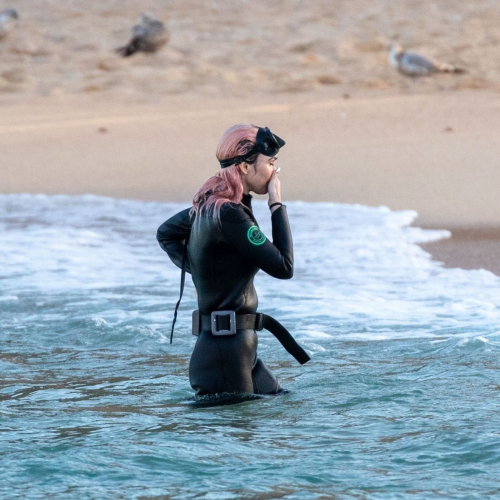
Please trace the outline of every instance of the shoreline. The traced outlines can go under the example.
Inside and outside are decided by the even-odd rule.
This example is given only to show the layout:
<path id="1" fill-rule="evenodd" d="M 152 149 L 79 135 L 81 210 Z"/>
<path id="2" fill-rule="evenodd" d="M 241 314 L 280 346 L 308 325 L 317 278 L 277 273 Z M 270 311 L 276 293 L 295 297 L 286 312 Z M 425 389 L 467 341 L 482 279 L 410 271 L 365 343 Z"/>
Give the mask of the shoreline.
<path id="1" fill-rule="evenodd" d="M 500 226 L 494 226 L 472 227 L 469 226 L 465 227 L 441 228 L 451 231 L 451 237 L 446 239 L 420 244 L 418 245 L 432 255 L 433 260 L 441 262 L 445 268 L 459 268 L 468 270 L 477 269 L 485 269 L 500 277 Z"/>
<path id="2" fill-rule="evenodd" d="M 440 227 L 419 225 L 417 220 L 410 225 L 429 230 L 448 230 L 452 237 L 424 243 L 417 243 L 424 251 L 428 252 L 433 260 L 442 264 L 444 268 L 458 268 L 466 270 L 484 270 L 489 271 L 500 277 L 500 226 L 490 226 L 476 227 L 468 226 Z M 68 195 L 68 193 L 8 193 L 12 194 L 57 195 Z M 152 201 L 133 197 L 122 198 L 111 197 L 117 199 L 127 199 L 137 201 Z M 262 198 L 254 195 L 255 200 Z M 95 195 L 95 193 L 84 193 L 88 195 Z M 191 203 L 186 201 L 186 207 Z M 301 200 L 286 200 L 290 201 L 303 201 Z M 166 203 L 171 200 L 162 200 Z"/>
<path id="3" fill-rule="evenodd" d="M 389 96 L 377 94 L 354 95 L 347 100 L 332 93 L 261 96 L 207 100 L 196 95 L 187 103 L 184 96 L 146 102 L 104 99 L 76 96 L 27 100 L 8 99 L 0 102 L 0 143 L 3 177 L 1 193 L 92 194 L 149 201 L 182 201 L 190 199 L 204 180 L 219 170 L 214 150 L 223 131 L 235 123 L 247 122 L 269 127 L 288 142 L 280 153 L 282 191 L 284 200 L 323 201 L 388 207 L 392 210 L 415 210 L 419 215 L 414 224 L 423 228 L 449 229 L 452 233 L 451 239 L 423 244 L 423 248 L 448 267 L 485 268 L 500 275 L 500 205 L 498 199 L 500 143 L 497 132 L 500 128 L 500 96 L 497 92 L 468 90 L 447 93 Z"/>

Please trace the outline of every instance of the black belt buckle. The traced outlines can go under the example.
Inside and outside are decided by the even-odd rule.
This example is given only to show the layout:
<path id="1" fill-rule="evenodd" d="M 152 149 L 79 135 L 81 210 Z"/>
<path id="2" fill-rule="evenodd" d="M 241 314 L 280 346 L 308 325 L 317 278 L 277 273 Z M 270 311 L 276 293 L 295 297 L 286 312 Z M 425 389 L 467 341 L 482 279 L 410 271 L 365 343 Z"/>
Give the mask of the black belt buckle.
<path id="1" fill-rule="evenodd" d="M 213 311 L 211 314 L 211 331 L 214 336 L 225 336 L 234 335 L 236 332 L 236 315 L 235 311 Z M 225 317 L 229 317 L 229 329 L 223 329 L 219 328 L 221 318 Z"/>
<path id="2" fill-rule="evenodd" d="M 261 331 L 264 329 L 263 325 L 264 319 L 264 315 L 261 313 L 256 313 L 255 315 L 256 319 L 255 324 L 255 330 L 257 331 Z"/>

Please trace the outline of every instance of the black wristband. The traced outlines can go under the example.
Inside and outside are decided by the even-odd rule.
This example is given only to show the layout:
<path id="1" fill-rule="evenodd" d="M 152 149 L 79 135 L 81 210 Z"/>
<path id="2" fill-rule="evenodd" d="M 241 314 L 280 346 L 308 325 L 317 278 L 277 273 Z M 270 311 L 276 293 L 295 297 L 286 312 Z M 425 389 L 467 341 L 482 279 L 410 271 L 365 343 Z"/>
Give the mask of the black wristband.
<path id="1" fill-rule="evenodd" d="M 275 206 L 280 205 L 278 206 L 282 206 L 284 205 L 280 202 L 276 202 L 274 203 L 269 206 L 269 209 L 271 209 Z"/>

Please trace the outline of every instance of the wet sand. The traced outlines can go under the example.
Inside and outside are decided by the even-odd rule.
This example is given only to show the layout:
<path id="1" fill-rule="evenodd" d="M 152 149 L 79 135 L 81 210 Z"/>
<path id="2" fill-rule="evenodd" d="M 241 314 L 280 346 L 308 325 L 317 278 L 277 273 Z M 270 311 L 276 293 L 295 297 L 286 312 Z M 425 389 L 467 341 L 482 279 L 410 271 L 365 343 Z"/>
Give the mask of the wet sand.
<path id="1" fill-rule="evenodd" d="M 426 250 L 437 260 L 443 262 L 444 266 L 450 268 L 477 269 L 486 269 L 500 276 L 500 226 L 495 226 L 479 228 L 471 227 L 456 227 L 450 228 L 452 235 L 450 239 L 442 240 L 421 245 Z"/>

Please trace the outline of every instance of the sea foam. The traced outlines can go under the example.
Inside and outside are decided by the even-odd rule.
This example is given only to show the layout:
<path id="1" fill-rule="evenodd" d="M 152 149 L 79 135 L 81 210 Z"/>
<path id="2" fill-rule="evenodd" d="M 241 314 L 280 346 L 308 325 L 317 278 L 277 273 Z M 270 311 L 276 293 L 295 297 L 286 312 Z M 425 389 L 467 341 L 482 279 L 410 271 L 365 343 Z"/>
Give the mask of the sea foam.
<path id="1" fill-rule="evenodd" d="M 299 340 L 324 345 L 333 337 L 348 337 L 362 340 L 413 337 L 446 337 L 467 329 L 486 338 L 494 332 L 500 318 L 500 279 L 489 271 L 479 270 L 446 269 L 416 244 L 449 237 L 449 231 L 425 230 L 411 225 L 418 215 L 413 211 L 392 211 L 388 208 L 330 203 L 288 202 L 287 206 L 294 240 L 295 274 L 292 280 L 282 281 L 274 279 L 261 272 L 255 277 L 261 310 L 274 314 L 291 328 Z M 159 247 L 155 238 L 157 226 L 188 204 L 143 202 L 95 196 L 0 195 L 0 258 L 2 262 L 0 296 L 3 308 L 19 297 L 30 296 L 40 305 L 38 314 L 46 314 L 47 301 L 61 303 L 52 313 L 64 315 L 64 297 L 72 303 L 74 313 L 83 318 L 89 315 L 100 325 L 132 324 L 139 322 L 159 331 L 168 329 L 172 310 L 178 295 L 180 272 Z M 264 201 L 254 201 L 254 212 L 264 233 L 271 236 L 269 211 Z M 189 310 L 196 307 L 193 286 L 189 279 L 181 314 L 181 324 L 188 324 Z M 30 313 L 37 315 L 37 307 Z"/>

